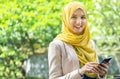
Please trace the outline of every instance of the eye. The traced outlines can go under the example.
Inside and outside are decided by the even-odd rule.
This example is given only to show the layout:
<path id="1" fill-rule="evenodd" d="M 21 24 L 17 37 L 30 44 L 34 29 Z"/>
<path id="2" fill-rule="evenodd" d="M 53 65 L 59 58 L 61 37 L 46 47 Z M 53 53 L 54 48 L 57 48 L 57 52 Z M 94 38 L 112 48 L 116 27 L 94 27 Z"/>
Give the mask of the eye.
<path id="1" fill-rule="evenodd" d="M 74 16 L 70 17 L 73 18 L 74 18 L 74 19 L 78 17 Z"/>
<path id="2" fill-rule="evenodd" d="M 86 17 L 84 16 L 82 16 L 81 19 L 86 19 Z"/>

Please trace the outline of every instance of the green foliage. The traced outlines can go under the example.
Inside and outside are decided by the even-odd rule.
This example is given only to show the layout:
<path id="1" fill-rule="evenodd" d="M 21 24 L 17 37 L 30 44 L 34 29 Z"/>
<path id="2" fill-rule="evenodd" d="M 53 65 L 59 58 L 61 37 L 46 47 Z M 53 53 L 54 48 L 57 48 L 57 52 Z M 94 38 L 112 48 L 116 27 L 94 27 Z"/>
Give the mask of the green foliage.
<path id="1" fill-rule="evenodd" d="M 47 47 L 50 41 L 60 32 L 61 24 L 61 11 L 64 4 L 68 2 L 67 0 L 65 1 L 60 1 L 59 4 L 57 0 L 52 1 L 42 0 L 35 0 L 37 1 L 31 0 L 5 0 L 7 1 L 0 0 L 0 41 L 0 78 L 4 79 L 8 78 L 15 79 L 21 78 L 25 78 L 25 73 L 23 69 L 23 61 L 33 54 L 36 53 L 36 50 L 34 50 L 38 47 Z M 41 52 L 41 51 L 42 50 L 38 51 Z M 37 44 L 37 47 L 36 46 Z"/>
<path id="2" fill-rule="evenodd" d="M 23 61 L 33 54 L 36 53 L 36 46 L 33 46 L 37 44 L 38 47 L 47 47 L 50 41 L 52 41 L 57 34 L 60 33 L 61 28 L 62 24 L 61 19 L 61 11 L 65 4 L 73 0 L 62 0 L 58 2 L 58 0 L 8 0 L 0 0 L 0 78 L 3 79 L 8 79 L 6 78 L 14 79 L 25 78 L 25 73 L 23 69 Z M 78 0 L 76 1 L 81 1 L 86 5 L 88 13 L 88 21 L 91 31 L 91 35 L 93 39 L 94 39 L 100 51 L 109 53 L 110 52 L 119 52 L 120 50 L 120 43 L 119 45 L 120 39 L 120 8 L 119 10 L 120 5 L 120 1 L 116 0 L 98 0 L 100 1 L 94 0 Z"/>
<path id="3" fill-rule="evenodd" d="M 109 52 L 116 52 L 120 51 L 120 43 L 119 45 L 120 39 L 120 11 L 119 6 L 120 8 L 120 2 L 117 0 L 110 0 L 104 1 L 100 0 L 98 1 L 94 0 L 88 1 L 84 0 L 86 1 L 83 1 L 87 8 L 88 14 L 88 21 L 91 31 L 91 35 L 93 39 L 94 39 L 96 43 L 99 48 L 100 51 Z"/>
<path id="4" fill-rule="evenodd" d="M 18 54 L 18 50 L 14 50 L 10 49 L 6 46 L 2 46 L 1 48 L 0 46 L 0 49 L 2 53 L 0 55 L 0 78 L 4 79 L 2 78 L 8 79 L 9 78 L 13 79 L 18 78 L 24 78 L 22 77 L 26 74 L 25 73 L 23 74 L 20 72 L 24 72 L 23 67 L 23 62 L 22 64 L 23 60 L 24 59 L 25 59 L 27 55 L 25 53 L 19 52 Z"/>

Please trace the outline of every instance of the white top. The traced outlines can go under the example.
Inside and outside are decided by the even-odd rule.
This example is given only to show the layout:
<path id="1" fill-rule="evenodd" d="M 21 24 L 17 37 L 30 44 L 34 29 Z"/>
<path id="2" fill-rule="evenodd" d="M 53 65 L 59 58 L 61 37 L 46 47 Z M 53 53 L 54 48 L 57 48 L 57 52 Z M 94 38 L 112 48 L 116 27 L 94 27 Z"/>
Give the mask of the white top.
<path id="1" fill-rule="evenodd" d="M 52 41 L 49 45 L 48 54 L 49 70 L 49 79 L 81 79 L 83 78 L 79 75 L 78 70 L 80 67 L 78 58 L 76 53 L 72 45 L 69 44 L 59 40 L 56 40 Z M 96 78 L 99 79 L 106 79 L 104 78 Z M 95 48 L 95 43 L 94 46 Z"/>

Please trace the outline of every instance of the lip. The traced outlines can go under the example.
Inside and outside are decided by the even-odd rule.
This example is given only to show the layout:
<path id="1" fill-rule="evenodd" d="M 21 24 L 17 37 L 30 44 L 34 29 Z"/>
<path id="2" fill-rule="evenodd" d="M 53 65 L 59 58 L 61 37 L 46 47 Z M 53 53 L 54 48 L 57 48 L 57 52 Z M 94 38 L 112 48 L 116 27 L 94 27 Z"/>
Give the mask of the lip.
<path id="1" fill-rule="evenodd" d="M 79 27 L 75 27 L 78 29 L 82 28 L 82 26 L 77 26 Z"/>

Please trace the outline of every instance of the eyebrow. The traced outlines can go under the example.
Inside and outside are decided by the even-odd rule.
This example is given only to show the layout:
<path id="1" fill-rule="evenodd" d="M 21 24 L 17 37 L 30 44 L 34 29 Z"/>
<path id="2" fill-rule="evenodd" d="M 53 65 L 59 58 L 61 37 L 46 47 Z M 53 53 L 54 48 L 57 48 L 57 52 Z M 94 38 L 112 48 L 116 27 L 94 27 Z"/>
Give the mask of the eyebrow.
<path id="1" fill-rule="evenodd" d="M 74 16 L 78 16 L 75 14 L 71 15 Z M 81 16 L 86 16 L 84 14 Z"/>

